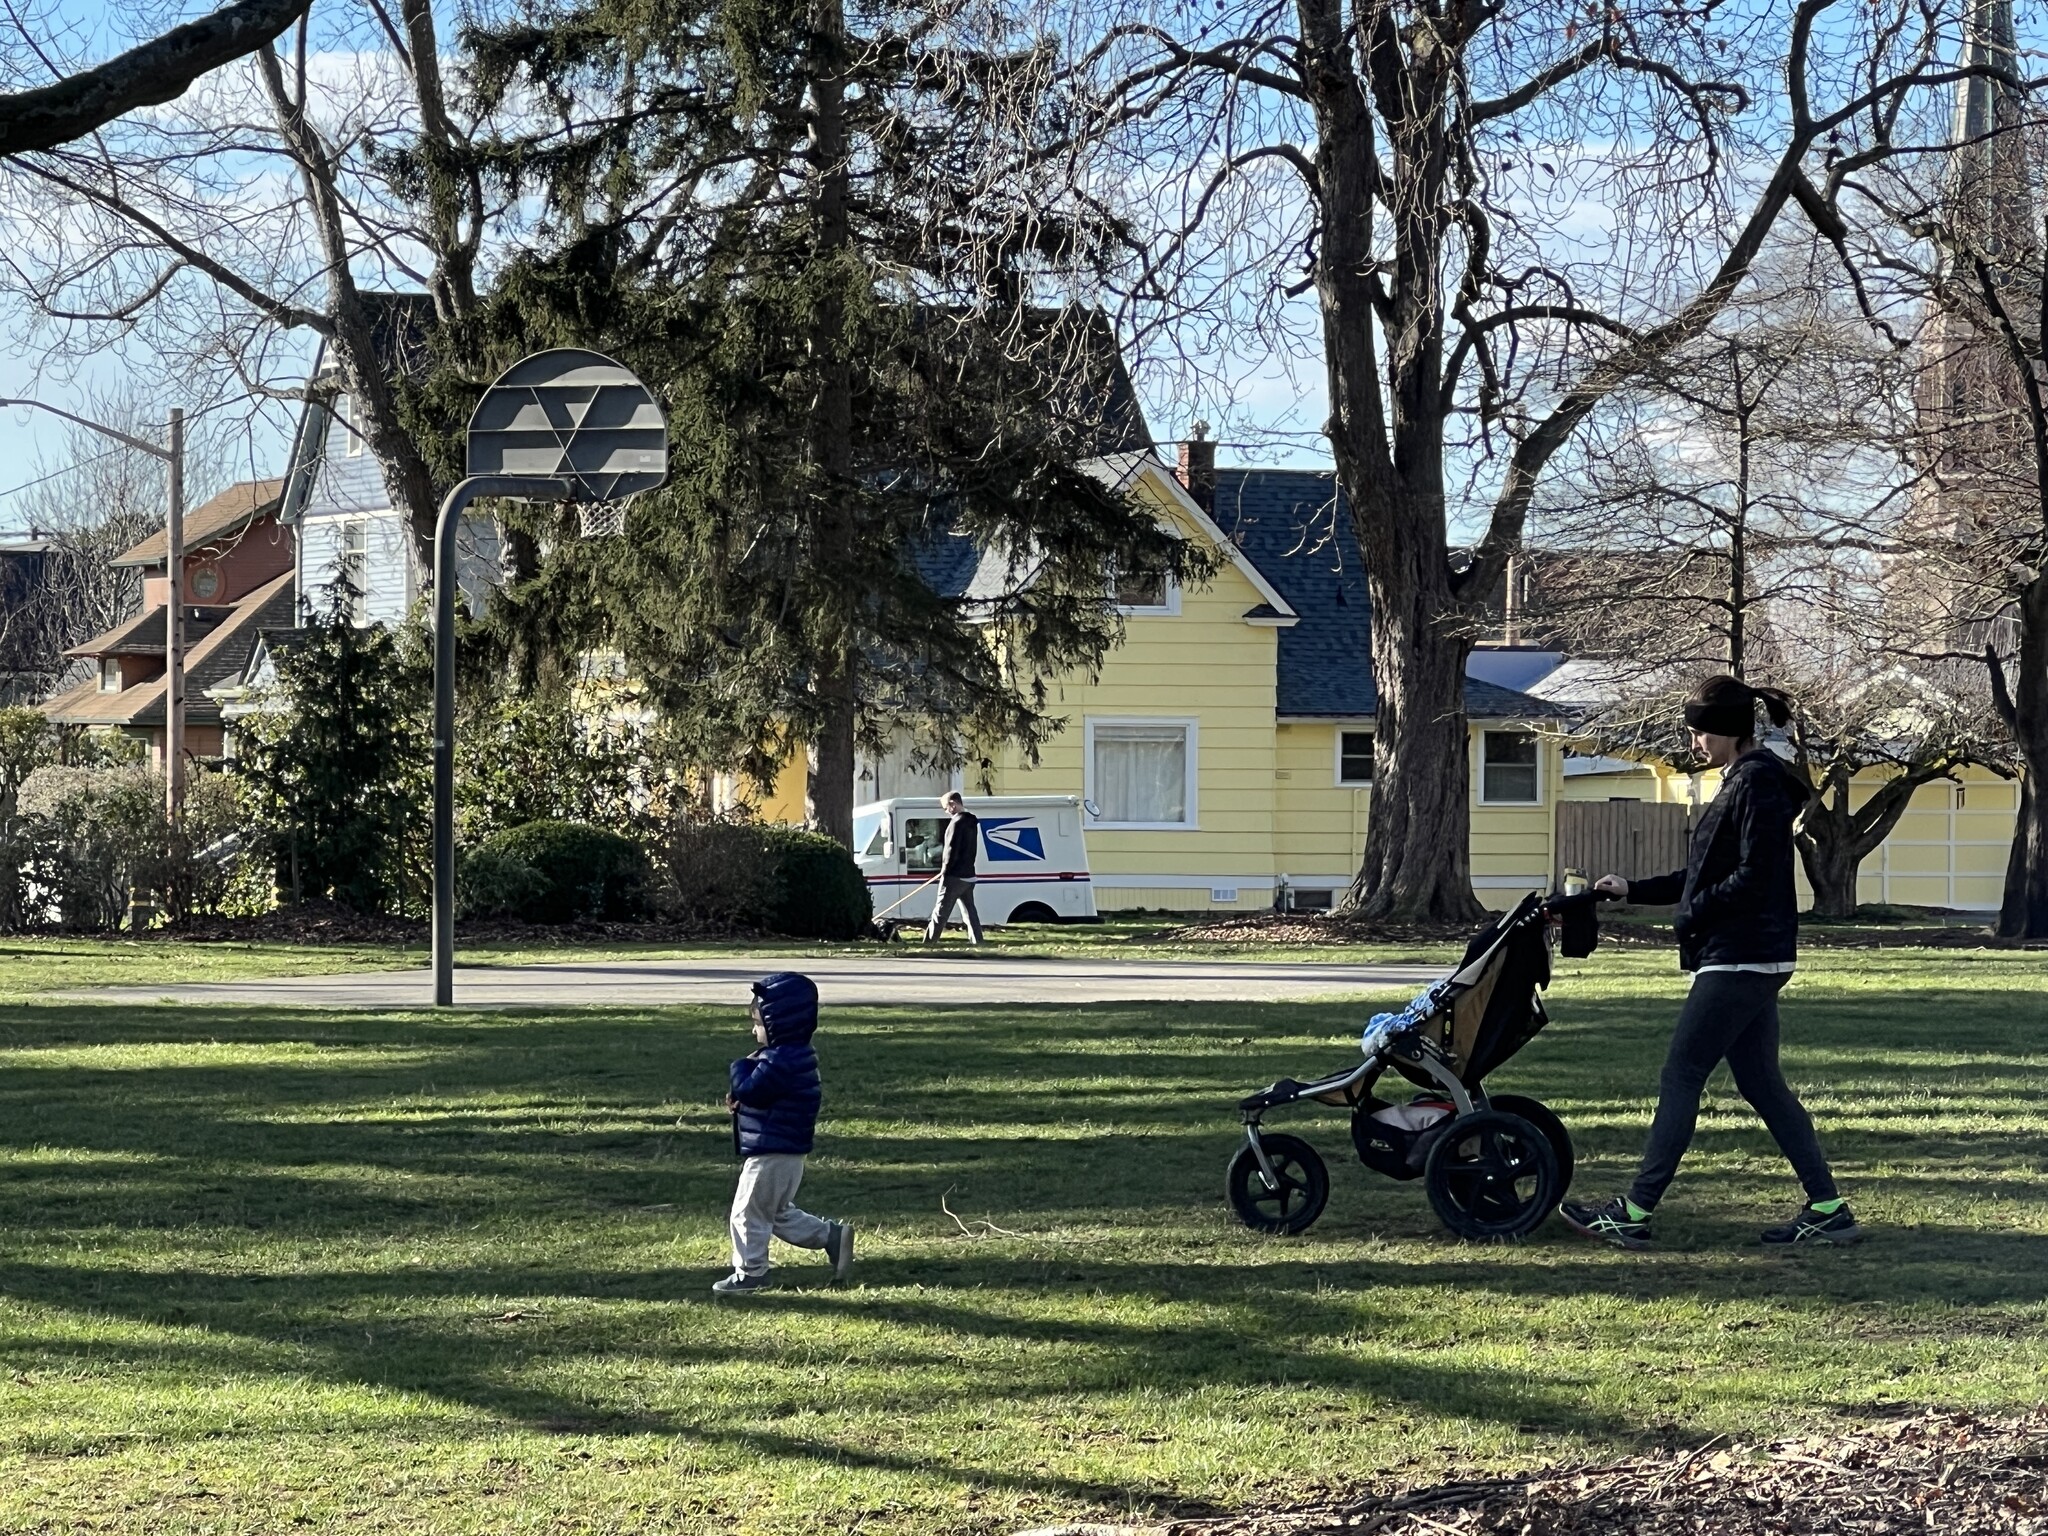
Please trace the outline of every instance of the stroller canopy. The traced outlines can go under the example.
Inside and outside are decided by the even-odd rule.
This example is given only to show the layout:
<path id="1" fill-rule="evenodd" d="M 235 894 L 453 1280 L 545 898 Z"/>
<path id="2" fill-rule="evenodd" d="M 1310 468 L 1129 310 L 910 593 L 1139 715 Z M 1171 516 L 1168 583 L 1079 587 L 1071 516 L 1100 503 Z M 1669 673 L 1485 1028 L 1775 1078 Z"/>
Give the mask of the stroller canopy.
<path id="1" fill-rule="evenodd" d="M 1452 1061 L 1462 1083 L 1476 1088 L 1490 1072 L 1513 1057 L 1548 1021 L 1536 993 L 1550 982 L 1550 958 L 1541 897 L 1532 893 L 1515 909 L 1473 936 L 1457 969 L 1414 1000 L 1402 1013 L 1376 1016 L 1360 1042 L 1370 1055 L 1396 1034 L 1417 1030 L 1432 1039 Z M 1433 1078 L 1395 1057 L 1394 1067 L 1422 1087 L 1436 1086 Z"/>

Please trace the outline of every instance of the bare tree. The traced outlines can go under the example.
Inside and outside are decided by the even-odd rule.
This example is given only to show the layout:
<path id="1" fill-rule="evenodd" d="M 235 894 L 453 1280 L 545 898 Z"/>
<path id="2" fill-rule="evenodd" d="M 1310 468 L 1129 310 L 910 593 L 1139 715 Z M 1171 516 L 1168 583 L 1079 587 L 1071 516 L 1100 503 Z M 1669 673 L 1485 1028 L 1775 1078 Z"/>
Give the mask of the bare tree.
<path id="1" fill-rule="evenodd" d="M 1876 167 L 1856 187 L 1874 215 L 1858 232 L 1904 290 L 1923 299 L 1921 412 L 1928 489 L 1903 545 L 1915 600 L 1941 620 L 1926 644 L 1937 655 L 1979 654 L 1995 704 L 2014 742 L 2022 792 L 1998 927 L 2006 937 L 2048 938 L 2048 582 L 2048 358 L 2043 346 L 2048 307 L 2048 92 L 2020 74 L 2022 55 L 2011 0 L 1971 0 L 1965 19 L 1964 58 L 1975 74 L 1956 91 L 1948 153 L 1926 164 Z"/>
<path id="2" fill-rule="evenodd" d="M 85 352 L 121 340 L 198 371 L 231 370 L 244 388 L 272 398 L 297 393 L 304 348 L 279 345 L 292 332 L 322 341 L 352 403 L 346 419 L 378 463 L 393 505 L 405 513 L 422 553 L 429 546 L 436 507 L 428 452 L 391 361 L 419 347 L 418 312 L 390 304 L 379 288 L 425 289 L 435 324 L 459 323 L 475 309 L 478 259 L 501 203 L 490 200 L 476 144 L 478 122 L 459 115 L 443 77 L 443 44 L 430 0 L 329 0 L 305 14 L 286 48 L 258 47 L 246 68 L 225 73 L 149 120 L 118 125 L 88 142 L 15 159 L 0 174 L 0 197 L 21 215 L 37 209 L 49 240 L 6 258 L 16 286 L 44 317 L 37 341 L 53 351 Z"/>
<path id="3" fill-rule="evenodd" d="M 1707 333 L 1609 400 L 1580 433 L 1531 514 L 1530 545 L 1509 579 L 1529 582 L 1524 621 L 1535 638 L 1593 662 L 1605 697 L 1580 726 L 1610 749 L 1686 753 L 1674 724 L 1685 692 L 1702 673 L 1723 671 L 1784 687 L 1797 706 L 1787 743 L 1807 800 L 1794 833 L 1820 915 L 1848 916 L 1856 907 L 1858 864 L 1891 833 L 1918 788 L 1968 763 L 2002 760 L 1986 689 L 1952 662 L 1899 660 L 1920 634 L 1906 631 L 1887 572 L 1919 486 L 1913 358 L 1825 293 L 1825 273 L 1779 260 L 1769 288 L 1746 292 Z M 1851 785 L 1873 769 L 1880 782 L 1859 798 Z"/>
<path id="4" fill-rule="evenodd" d="M 36 462 L 34 481 L 15 501 L 11 514 L 45 545 L 41 578 L 17 603 L 0 612 L 0 665 L 44 695 L 70 682 L 78 666 L 63 653 L 133 616 L 141 607 L 142 571 L 112 566 L 112 560 L 163 526 L 167 488 L 162 460 L 116 445 L 84 427 L 67 427 L 62 452 Z M 195 505 L 225 485 L 232 466 L 233 421 L 197 417 L 186 445 L 187 484 Z M 165 414 L 130 383 L 88 393 L 80 412 L 144 440 L 162 434 Z"/>
<path id="5" fill-rule="evenodd" d="M 236 0 L 205 17 L 176 27 L 97 66 L 64 74 L 48 84 L 0 96 L 0 157 L 45 151 L 85 136 L 129 112 L 175 100 L 195 79 L 268 45 L 305 14 L 309 0 Z M 48 56 L 11 7 L 9 16 L 26 47 L 47 64 Z"/>
<path id="6" fill-rule="evenodd" d="M 1735 293 L 1789 206 L 1830 239 L 1843 232 L 1837 203 L 1846 177 L 1920 145 L 1914 101 L 1967 66 L 1946 65 L 1954 26 L 1914 0 L 1798 0 L 1758 7 L 1636 10 L 1559 0 L 1403 5 L 1386 0 L 1242 0 L 1199 12 L 1162 4 L 1090 38 L 1074 75 L 1091 114 L 1087 131 L 1114 153 L 1087 184 L 1139 248 L 1125 282 L 1134 311 L 1163 325 L 1195 304 L 1289 335 L 1289 296 L 1314 294 L 1310 334 L 1326 368 L 1329 443 L 1359 531 L 1372 607 L 1378 762 L 1366 846 L 1350 899 L 1367 916 L 1472 917 L 1463 682 L 1471 622 L 1498 587 L 1540 480 L 1561 448 L 1609 394 L 1702 334 Z M 1453 558 L 1452 522 L 1478 519 L 1471 558 Z"/>

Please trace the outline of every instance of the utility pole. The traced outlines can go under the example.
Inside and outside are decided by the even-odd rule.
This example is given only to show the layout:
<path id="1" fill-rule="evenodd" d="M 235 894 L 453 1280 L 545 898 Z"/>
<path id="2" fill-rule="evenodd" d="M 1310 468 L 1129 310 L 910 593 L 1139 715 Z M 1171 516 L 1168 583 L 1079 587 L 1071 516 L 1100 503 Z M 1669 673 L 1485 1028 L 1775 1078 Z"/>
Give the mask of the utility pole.
<path id="1" fill-rule="evenodd" d="M 151 443 L 108 425 L 34 399 L 0 397 L 0 408 L 15 406 L 42 410 L 165 462 L 168 470 L 166 672 L 165 778 L 167 818 L 175 825 L 181 820 L 184 797 L 184 701 L 182 612 L 183 598 L 183 522 L 184 414 L 181 408 L 171 409 L 167 444 Z"/>
<path id="2" fill-rule="evenodd" d="M 165 745 L 166 816 L 175 829 L 181 822 L 185 791 L 185 712 L 183 615 L 184 597 L 184 428 L 182 408 L 170 410 L 168 429 L 168 502 L 166 527 L 168 588 L 166 632 Z"/>

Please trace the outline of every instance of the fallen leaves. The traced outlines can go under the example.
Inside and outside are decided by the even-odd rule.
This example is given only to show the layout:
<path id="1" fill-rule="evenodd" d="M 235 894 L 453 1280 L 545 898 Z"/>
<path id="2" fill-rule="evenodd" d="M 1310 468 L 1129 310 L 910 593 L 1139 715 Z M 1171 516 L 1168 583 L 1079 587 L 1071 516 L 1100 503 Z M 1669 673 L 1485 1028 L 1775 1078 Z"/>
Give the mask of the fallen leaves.
<path id="1" fill-rule="evenodd" d="M 1512 1478 L 1448 1484 L 1296 1509 L 1142 1526 L 1076 1525 L 1046 1528 L 1024 1536 L 1456 1536 L 1900 1536 L 1936 1530 L 1947 1536 L 2048 1536 L 2048 1412 L 2010 1420 L 1932 1413 L 1832 1435 L 1800 1437 L 1762 1444 L 1655 1454 L 1606 1465 L 1553 1467 Z"/>

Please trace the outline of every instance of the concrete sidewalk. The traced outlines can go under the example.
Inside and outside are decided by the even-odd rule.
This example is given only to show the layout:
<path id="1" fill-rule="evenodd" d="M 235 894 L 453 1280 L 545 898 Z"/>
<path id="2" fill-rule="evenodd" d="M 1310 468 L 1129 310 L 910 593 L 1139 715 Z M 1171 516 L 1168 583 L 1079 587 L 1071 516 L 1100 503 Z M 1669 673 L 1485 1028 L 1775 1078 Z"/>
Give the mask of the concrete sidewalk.
<path id="1" fill-rule="evenodd" d="M 1356 996 L 1367 991 L 1416 990 L 1447 973 L 1441 966 L 1260 962 L 1000 958 L 903 953 L 877 956 L 772 955 L 457 968 L 455 1002 L 463 1008 L 558 1008 L 582 1006 L 746 1005 L 752 980 L 779 969 L 800 969 L 817 981 L 825 1004 L 871 1006 L 1275 1001 Z M 61 994 L 75 1000 L 401 1010 L 429 1007 L 431 974 L 422 970 L 279 978 L 250 982 L 107 988 Z"/>

